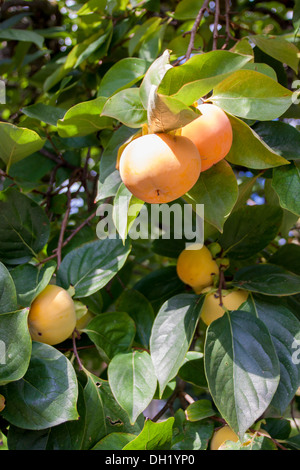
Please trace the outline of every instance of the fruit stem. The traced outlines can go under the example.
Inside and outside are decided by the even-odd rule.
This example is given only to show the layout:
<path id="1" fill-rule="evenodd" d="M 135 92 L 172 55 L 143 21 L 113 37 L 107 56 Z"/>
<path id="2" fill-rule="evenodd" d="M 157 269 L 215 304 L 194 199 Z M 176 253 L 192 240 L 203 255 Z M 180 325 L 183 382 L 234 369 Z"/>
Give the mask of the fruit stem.
<path id="1" fill-rule="evenodd" d="M 83 368 L 83 366 L 79 357 L 77 349 L 76 340 L 77 337 L 81 337 L 80 336 L 79 332 L 75 328 L 72 334 L 73 350 L 73 352 L 77 360 L 79 368 L 79 370 L 82 370 Z"/>

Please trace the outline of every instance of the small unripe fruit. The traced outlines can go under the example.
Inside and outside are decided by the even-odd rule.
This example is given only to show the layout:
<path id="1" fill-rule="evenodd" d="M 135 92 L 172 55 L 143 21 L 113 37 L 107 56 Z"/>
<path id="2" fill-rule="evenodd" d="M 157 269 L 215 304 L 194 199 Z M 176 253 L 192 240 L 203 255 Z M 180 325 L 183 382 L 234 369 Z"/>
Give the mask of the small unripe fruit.
<path id="1" fill-rule="evenodd" d="M 208 249 L 209 249 L 211 253 L 214 258 L 222 251 L 222 249 L 221 245 L 217 242 L 213 242 L 208 245 Z"/>
<path id="2" fill-rule="evenodd" d="M 51 345 L 59 344 L 67 339 L 72 333 L 76 325 L 76 315 L 74 303 L 68 292 L 64 289 L 55 285 L 48 285 L 36 298 L 33 302 L 30 309 L 28 319 L 29 331 L 33 340 Z"/>
<path id="3" fill-rule="evenodd" d="M 190 249 L 194 246 L 187 248 L 180 253 L 177 262 L 177 273 L 179 278 L 186 284 L 192 287 L 198 295 L 204 288 L 213 284 L 215 276 L 219 274 L 219 269 L 209 250 L 205 245 L 198 249 L 196 244 L 195 249 Z"/>
<path id="4" fill-rule="evenodd" d="M 220 298 L 218 292 L 207 293 L 205 298 L 201 312 L 201 319 L 206 325 L 210 325 L 214 320 L 223 316 L 225 312 L 224 308 L 220 304 Z M 240 290 L 226 291 L 222 290 L 222 303 L 227 310 L 231 311 L 239 309 L 240 305 L 244 303 L 248 299 L 249 292 L 245 290 L 239 289 Z M 201 293 L 206 293 L 210 289 L 204 289 Z"/>
<path id="5" fill-rule="evenodd" d="M 198 151 L 195 145 L 188 139 L 184 137 L 161 133 L 162 134 L 149 134 L 136 138 L 126 146 L 120 158 L 119 165 L 120 176 L 123 182 L 132 194 L 144 202 L 153 203 L 166 203 L 174 200 L 180 197 L 192 188 L 198 179 L 201 169 L 201 159 Z"/>

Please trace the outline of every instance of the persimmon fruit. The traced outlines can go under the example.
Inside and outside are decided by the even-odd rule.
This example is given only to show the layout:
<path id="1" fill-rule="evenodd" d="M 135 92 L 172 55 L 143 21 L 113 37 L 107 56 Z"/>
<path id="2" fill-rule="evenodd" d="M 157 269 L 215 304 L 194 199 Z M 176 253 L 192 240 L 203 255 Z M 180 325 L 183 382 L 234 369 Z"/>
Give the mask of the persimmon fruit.
<path id="1" fill-rule="evenodd" d="M 210 325 L 215 319 L 222 317 L 225 312 L 224 308 L 220 304 L 220 298 L 218 292 L 206 293 L 210 288 L 206 288 L 201 292 L 206 294 L 205 298 L 201 312 L 201 318 L 206 325 Z M 248 291 L 241 289 L 235 290 L 228 290 L 226 291 L 222 290 L 222 303 L 226 309 L 230 311 L 234 310 L 238 310 L 241 304 L 242 304 L 247 300 L 249 293 Z"/>
<path id="2" fill-rule="evenodd" d="M 240 441 L 238 435 L 231 429 L 229 425 L 225 424 L 225 425 L 215 431 L 212 438 L 210 442 L 210 450 L 223 450 L 223 447 L 226 441 L 236 442 Z M 256 433 L 255 431 L 248 431 L 246 434 L 246 438 L 241 445 L 243 447 L 249 446 L 252 440 Z M 263 435 L 267 439 L 272 439 L 269 433 L 263 429 L 258 430 L 259 435 Z M 273 450 L 278 450 L 277 448 Z"/>
<path id="3" fill-rule="evenodd" d="M 200 294 L 204 288 L 212 285 L 214 281 L 214 277 L 219 274 L 219 268 L 210 251 L 205 245 L 199 248 L 198 248 L 197 244 L 189 246 L 181 252 L 178 258 L 176 267 L 178 276 L 184 283 L 192 287 L 195 293 Z"/>
<path id="4" fill-rule="evenodd" d="M 75 306 L 72 298 L 66 290 L 56 285 L 48 285 L 35 299 L 31 305 L 28 317 L 28 324 L 30 333 L 33 340 L 51 345 L 59 344 L 69 338 L 76 326 L 76 315 Z"/>
<path id="5" fill-rule="evenodd" d="M 235 432 L 226 424 L 220 428 L 215 431 L 211 440 L 210 445 L 210 450 L 219 450 L 219 448 L 227 441 L 239 442 L 239 438 Z"/>
<path id="6" fill-rule="evenodd" d="M 196 145 L 201 157 L 201 171 L 205 171 L 218 162 L 225 158 L 225 156 L 229 153 L 232 143 L 233 138 L 232 127 L 229 118 L 223 110 L 214 104 L 204 103 L 196 107 L 201 111 L 201 116 L 192 121 L 181 129 L 181 135 L 188 138 Z"/>
<path id="7" fill-rule="evenodd" d="M 139 137 L 130 142 L 125 148 L 120 157 L 119 166 L 120 176 L 122 181 L 132 194 L 142 201 L 150 203 L 165 203 L 170 202 L 180 197 L 192 188 L 196 182 L 201 172 L 201 159 L 198 150 L 191 140 L 185 137 L 163 133 L 157 134 L 147 134 Z"/>

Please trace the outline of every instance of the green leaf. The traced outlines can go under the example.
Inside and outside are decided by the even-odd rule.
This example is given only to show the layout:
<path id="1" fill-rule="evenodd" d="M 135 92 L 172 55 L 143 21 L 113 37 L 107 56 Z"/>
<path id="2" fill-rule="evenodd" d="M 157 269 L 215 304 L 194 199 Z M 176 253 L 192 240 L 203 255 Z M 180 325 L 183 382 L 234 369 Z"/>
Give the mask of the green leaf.
<path id="1" fill-rule="evenodd" d="M 12 277 L 10 273 L 4 265 L 0 261 L 0 314 L 11 312 L 17 310 L 17 295 L 15 285 Z"/>
<path id="2" fill-rule="evenodd" d="M 8 442 L 9 448 L 12 450 L 24 450 L 28 449 L 41 451 L 42 450 L 82 450 L 82 440 L 85 428 L 85 406 L 81 384 L 78 384 L 79 388 L 79 395 L 77 405 L 78 407 L 79 419 L 65 422 L 53 427 L 37 430 L 22 429 L 13 425 L 9 425 Z"/>
<path id="3" fill-rule="evenodd" d="M 233 210 L 236 210 L 246 205 L 248 200 L 251 196 L 253 192 L 253 188 L 256 182 L 256 181 L 261 175 L 262 174 L 258 173 L 257 174 L 250 178 L 245 179 L 245 180 L 240 183 L 238 188 L 239 190 L 239 195 L 236 203 Z"/>
<path id="4" fill-rule="evenodd" d="M 167 71 L 173 67 L 170 64 L 170 50 L 165 50 L 163 54 L 154 61 L 148 69 L 142 82 L 139 91 L 141 100 L 143 105 L 146 110 L 148 109 L 148 105 L 150 94 L 153 93 L 152 89 L 156 90 Z"/>
<path id="5" fill-rule="evenodd" d="M 44 37 L 34 31 L 19 29 L 10 28 L 12 29 L 1 29 L 0 32 L 0 39 L 11 41 L 33 42 L 38 48 L 43 49 Z"/>
<path id="6" fill-rule="evenodd" d="M 275 119 L 281 116 L 292 104 L 292 92 L 264 74 L 250 70 L 237 70 L 225 79 L 214 88 L 210 101 L 219 106 L 226 111 L 232 114 L 243 118 L 264 121 Z"/>
<path id="7" fill-rule="evenodd" d="M 155 371 L 159 384 L 161 397 L 168 382 L 175 377 L 179 369 L 183 362 L 192 340 L 198 322 L 203 301 L 203 296 L 200 297 L 192 294 L 180 294 L 171 298 L 164 303 L 158 313 L 154 322 L 150 339 L 150 352 Z"/>
<path id="8" fill-rule="evenodd" d="M 235 259 L 247 259 L 259 252 L 274 240 L 279 230 L 282 219 L 282 210 L 278 206 L 264 205 L 258 205 L 256 206 L 248 206 L 242 207 L 232 212 L 230 216 L 225 223 L 223 233 L 219 238 L 218 241 L 229 257 Z"/>
<path id="9" fill-rule="evenodd" d="M 184 38 L 182 34 L 176 37 L 175 37 L 168 43 L 168 47 L 171 52 L 172 50 L 172 57 L 175 57 L 175 59 L 180 59 L 185 55 L 189 45 L 190 39 L 190 35 L 185 35 Z M 194 48 L 199 50 L 203 50 L 204 46 L 204 41 L 201 35 L 200 34 L 196 34 L 194 44 Z"/>
<path id="10" fill-rule="evenodd" d="M 119 354 L 113 357 L 108 367 L 108 376 L 110 387 L 115 398 L 119 404 L 128 414 L 131 424 L 135 423 L 138 416 L 145 410 L 152 400 L 156 390 L 157 382 L 151 358 L 147 351 L 134 351 L 124 354 Z"/>
<path id="11" fill-rule="evenodd" d="M 300 254 L 300 246 L 293 243 L 289 243 L 282 246 L 269 258 L 269 262 L 276 265 L 280 266 L 300 276 L 300 268 L 299 264 Z"/>
<path id="12" fill-rule="evenodd" d="M 141 210 L 144 205 L 144 201 L 142 201 L 133 195 L 122 182 L 117 191 L 114 201 L 113 210 L 112 215 L 115 226 L 120 236 L 124 243 L 130 233 L 130 230 Z"/>
<path id="13" fill-rule="evenodd" d="M 37 203 L 14 188 L 10 188 L 0 193 L 0 211 L 1 215 L 0 222 L 0 258 L 4 263 L 11 264 L 18 264 L 25 263 L 35 257 L 43 249 L 49 238 L 49 221 L 43 209 Z"/>
<path id="14" fill-rule="evenodd" d="M 179 377 L 186 382 L 188 382 L 205 389 L 208 387 L 205 375 L 204 364 L 204 358 L 203 353 L 196 351 L 188 351 L 182 364 L 178 372 L 178 377 Z"/>
<path id="15" fill-rule="evenodd" d="M 272 186 L 276 192 L 279 198 L 279 202 L 281 207 L 289 211 L 298 216 L 300 216 L 300 165 L 296 162 L 292 162 L 289 166 L 285 167 L 280 167 L 273 170 Z"/>
<path id="16" fill-rule="evenodd" d="M 85 416 L 86 426 L 82 449 L 90 449 L 97 445 L 98 442 L 105 437 L 113 433 L 121 433 L 138 434 L 141 430 L 143 426 L 144 420 L 142 416 L 138 418 L 137 422 L 133 425 L 130 424 L 128 415 L 120 406 L 116 401 L 113 396 L 110 388 L 108 382 L 102 380 L 92 373 L 84 369 L 86 376 L 86 383 L 84 389 L 84 396 L 86 405 Z"/>
<path id="17" fill-rule="evenodd" d="M 195 55 L 182 65 L 172 68 L 166 72 L 158 88 L 157 93 L 164 95 L 172 96 L 187 105 L 191 105 L 200 98 L 210 92 L 218 83 L 222 82 L 225 78 L 230 76 L 235 71 L 243 67 L 251 58 L 251 56 L 240 55 L 227 51 L 211 51 L 206 53 Z"/>
<path id="18" fill-rule="evenodd" d="M 287 65 L 293 69 L 296 74 L 298 71 L 298 65 L 299 61 L 298 54 L 299 51 L 295 44 L 284 39 L 284 38 L 277 36 L 269 37 L 257 34 L 249 37 L 250 40 L 260 49 L 265 53 L 277 60 Z"/>
<path id="19" fill-rule="evenodd" d="M 116 167 L 118 152 L 119 147 L 131 137 L 135 131 L 135 130 L 122 126 L 114 131 L 108 143 L 105 147 L 100 162 L 100 166 L 99 187 L 96 200 L 99 201 L 115 195 L 121 183 L 121 180 L 119 172 Z"/>
<path id="20" fill-rule="evenodd" d="M 181 0 L 177 5 L 175 9 L 174 15 L 173 15 L 175 19 L 180 20 L 187 20 L 194 19 L 196 18 L 203 3 L 203 0 Z"/>
<path id="21" fill-rule="evenodd" d="M 133 342 L 136 331 L 134 322 L 128 314 L 124 312 L 109 312 L 98 315 L 91 320 L 88 325 L 83 331 L 88 335 L 90 339 L 96 346 L 103 359 L 108 363 L 118 354 L 128 352 Z"/>
<path id="22" fill-rule="evenodd" d="M 25 128 L 17 127 L 10 123 L 0 122 L 0 139 L 2 144 L 0 152 L 0 157 L 6 165 L 6 171 L 9 172 L 10 167 L 12 164 L 17 162 L 39 150 L 44 146 L 45 140 L 41 138 L 35 131 Z"/>
<path id="23" fill-rule="evenodd" d="M 22 378 L 26 372 L 28 367 L 31 353 L 31 340 L 27 324 L 28 310 L 24 309 L 10 313 L 4 313 L 0 315 L 0 385 L 4 385 L 10 382 L 13 382 Z M 6 396 L 4 392 L 2 393 Z"/>
<path id="24" fill-rule="evenodd" d="M 188 420 L 193 422 L 201 420 L 207 418 L 216 414 L 215 410 L 213 409 L 211 401 L 206 399 L 200 399 L 189 405 L 186 409 L 186 415 Z"/>
<path id="25" fill-rule="evenodd" d="M 153 323 L 154 319 L 154 313 L 153 308 L 150 302 L 143 294 L 136 290 L 132 289 L 125 289 L 116 302 L 116 307 L 117 311 L 124 312 L 128 313 L 130 317 L 134 320 L 136 327 L 136 332 L 135 341 L 143 347 L 148 348 Z"/>
<path id="26" fill-rule="evenodd" d="M 250 291 L 267 295 L 280 296 L 292 295 L 300 293 L 300 276 L 296 275 L 281 267 L 270 264 L 256 264 L 258 265 L 247 266 L 238 270 L 234 276 L 233 285 Z"/>
<path id="27" fill-rule="evenodd" d="M 300 134 L 299 130 L 286 122 L 278 121 L 267 121 L 265 122 L 258 122 L 254 124 L 253 129 L 259 136 L 274 152 L 289 160 L 296 160 L 300 159 Z"/>
<path id="28" fill-rule="evenodd" d="M 183 410 L 179 409 L 175 414 L 175 422 L 173 428 L 173 434 L 171 451 L 207 450 L 208 444 L 213 434 L 214 428 L 213 423 L 208 421 L 193 422 L 185 420 L 185 414 Z"/>
<path id="29" fill-rule="evenodd" d="M 97 13 L 101 15 L 107 13 L 111 14 L 111 10 L 110 12 L 109 9 L 110 4 L 114 4 L 117 3 L 110 0 L 89 0 L 78 10 L 77 15 L 80 16 L 90 15 L 92 13 Z"/>
<path id="30" fill-rule="evenodd" d="M 277 75 L 274 69 L 268 65 L 263 63 L 258 63 L 250 62 L 252 63 L 248 63 L 242 68 L 248 70 L 253 70 L 259 72 L 268 76 L 274 80 L 277 81 Z"/>
<path id="31" fill-rule="evenodd" d="M 54 426 L 66 421 L 77 419 L 78 415 L 76 408 L 78 393 L 77 379 L 73 367 L 67 358 L 55 348 L 46 344 L 33 342 L 32 345 L 32 352 L 29 366 L 23 378 L 5 385 L 3 389 L 3 394 L 7 397 L 6 406 L 2 413 L 6 420 L 15 425 L 22 428 L 39 430 Z"/>
<path id="32" fill-rule="evenodd" d="M 297 32 L 300 26 L 300 4 L 299 0 L 295 0 L 293 12 L 293 24 L 296 31 Z"/>
<path id="33" fill-rule="evenodd" d="M 205 343 L 204 357 L 206 374 L 210 391 L 215 404 L 222 416 L 231 428 L 242 438 L 247 429 L 264 413 L 270 404 L 278 386 L 279 380 L 279 362 L 269 333 L 265 324 L 251 313 L 239 311 L 233 311 L 214 321 L 208 328 Z"/>
<path id="34" fill-rule="evenodd" d="M 59 119 L 62 119 L 66 112 L 65 109 L 49 105 L 40 102 L 35 104 L 22 108 L 22 112 L 27 116 L 31 118 L 39 120 L 48 124 L 52 126 L 56 126 Z"/>
<path id="35" fill-rule="evenodd" d="M 123 447 L 123 450 L 169 450 L 171 445 L 172 433 L 172 429 L 174 421 L 173 417 L 167 418 L 167 420 L 157 423 L 150 420 L 145 421 L 144 427 L 140 434 L 134 439 Z"/>
<path id="36" fill-rule="evenodd" d="M 179 278 L 176 271 L 176 266 L 165 266 L 150 273 L 138 280 L 133 287 L 136 290 L 142 293 L 150 302 L 155 312 L 157 312 L 164 302 L 174 295 L 181 293 L 185 291 L 185 285 Z"/>
<path id="37" fill-rule="evenodd" d="M 75 289 L 75 293 L 74 298 L 80 298 L 89 296 L 96 292 L 106 285 L 118 272 L 124 264 L 130 252 L 131 247 L 129 243 L 123 244 L 121 240 L 117 239 L 104 239 L 95 241 L 85 244 L 80 247 L 73 250 L 64 257 L 57 273 L 57 282 L 63 287 L 67 289 L 71 286 Z"/>
<path id="38" fill-rule="evenodd" d="M 206 221 L 222 232 L 225 221 L 229 215 L 236 202 L 238 195 L 238 184 L 234 173 L 230 165 L 224 160 L 222 160 L 207 170 L 201 173 L 199 179 L 191 190 L 183 196 L 184 200 L 191 204 L 196 211 L 196 204 L 204 204 L 204 217 Z"/>
<path id="39" fill-rule="evenodd" d="M 142 79 L 146 71 L 147 65 L 146 61 L 143 59 L 134 57 L 134 58 L 129 57 L 120 60 L 113 65 L 106 73 L 103 77 L 100 84 L 97 94 L 100 96 L 108 98 L 114 94 L 126 88 L 129 88 Z"/>
<path id="40" fill-rule="evenodd" d="M 295 394 L 300 385 L 300 372 L 299 365 L 293 360 L 295 351 L 293 348 L 295 342 L 300 344 L 300 321 L 291 313 L 289 309 L 272 297 L 264 297 L 255 295 L 254 300 L 255 308 L 259 319 L 261 319 L 267 327 L 271 336 L 278 358 L 280 366 L 280 381 L 275 394 L 272 400 L 271 405 L 277 409 L 283 415 L 285 411 Z"/>
<path id="41" fill-rule="evenodd" d="M 62 80 L 70 72 L 78 66 L 97 50 L 97 60 L 99 61 L 106 51 L 110 44 L 112 32 L 112 25 L 111 20 L 107 22 L 103 21 L 103 28 L 102 25 L 98 28 L 96 33 L 88 36 L 86 39 L 80 42 L 73 47 L 65 59 L 65 60 L 61 66 L 61 62 L 56 63 L 56 66 L 54 70 L 50 75 L 45 77 L 46 78 L 43 84 L 43 88 L 46 93 L 49 90 Z"/>
<path id="42" fill-rule="evenodd" d="M 43 266 L 34 266 L 30 264 L 26 264 L 18 266 L 10 271 L 13 280 L 16 287 L 17 293 L 18 304 L 23 307 L 29 307 L 37 295 L 43 291 L 50 282 L 56 268 L 56 261 L 50 261 Z"/>
<path id="43" fill-rule="evenodd" d="M 109 98 L 104 105 L 101 116 L 107 116 L 116 119 L 125 125 L 132 128 L 138 128 L 142 126 L 147 120 L 147 113 L 142 104 L 140 99 L 139 92 L 139 88 L 127 88 L 129 89 L 122 90 L 118 92 Z M 120 103 L 122 104 L 120 107 Z"/>
<path id="44" fill-rule="evenodd" d="M 113 121 L 112 119 L 100 116 L 107 98 L 99 97 L 95 99 L 77 104 L 69 109 L 65 114 L 62 119 L 58 120 L 57 125 L 59 136 L 65 138 L 74 136 L 78 137 L 85 136 L 103 129 L 113 127 Z"/>
<path id="45" fill-rule="evenodd" d="M 227 114 L 231 124 L 233 133 L 233 140 L 231 148 L 225 159 L 236 165 L 244 166 L 248 168 L 259 169 L 265 169 L 288 164 L 287 160 L 278 154 L 267 143 L 263 141 L 259 134 L 254 130 L 245 122 L 230 114 Z"/>
<path id="46" fill-rule="evenodd" d="M 134 54 L 145 40 L 155 32 L 161 23 L 162 19 L 158 17 L 152 17 L 147 20 L 142 24 L 136 26 L 133 36 L 129 39 L 128 44 L 128 52 L 130 56 L 133 56 Z"/>
<path id="47" fill-rule="evenodd" d="M 133 440 L 136 436 L 135 434 L 116 432 L 115 433 L 111 433 L 106 436 L 97 443 L 92 449 L 93 450 L 112 450 L 110 451 L 122 450 L 125 445 Z"/>

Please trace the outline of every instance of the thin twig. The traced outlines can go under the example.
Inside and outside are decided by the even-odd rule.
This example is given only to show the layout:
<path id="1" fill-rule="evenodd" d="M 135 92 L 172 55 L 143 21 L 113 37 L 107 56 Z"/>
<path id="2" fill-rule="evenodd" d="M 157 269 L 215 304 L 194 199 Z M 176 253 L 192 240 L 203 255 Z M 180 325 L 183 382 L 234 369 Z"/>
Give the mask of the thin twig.
<path id="1" fill-rule="evenodd" d="M 67 207 L 62 223 L 58 242 L 57 251 L 57 267 L 58 269 L 61 263 L 62 257 L 63 240 L 65 231 L 67 227 L 69 217 L 71 208 L 71 199 L 72 199 L 71 195 L 70 186 L 69 186 L 67 195 L 68 197 Z"/>
<path id="2" fill-rule="evenodd" d="M 189 43 L 187 51 L 185 55 L 185 59 L 188 60 L 190 57 L 193 49 L 197 31 L 198 29 L 203 16 L 209 4 L 209 0 L 205 0 L 198 14 L 191 30 L 191 34 Z"/>
<path id="3" fill-rule="evenodd" d="M 226 49 L 227 46 L 230 40 L 238 41 L 237 40 L 237 39 L 232 36 L 230 30 L 230 0 L 225 0 L 225 24 L 226 38 L 224 43 L 221 49 L 223 50 Z"/>
<path id="4" fill-rule="evenodd" d="M 219 0 L 215 0 L 215 12 L 214 21 L 213 40 L 213 44 L 212 49 L 215 50 L 217 49 L 218 35 L 219 16 L 220 14 L 220 5 Z"/>
<path id="5" fill-rule="evenodd" d="M 75 329 L 72 334 L 73 348 L 73 352 L 77 360 L 79 368 L 79 370 L 82 370 L 83 367 L 80 359 L 78 353 L 76 343 L 76 338 L 78 335 L 78 333 L 76 329 Z"/>
<path id="6" fill-rule="evenodd" d="M 179 380 L 177 385 L 174 391 L 171 395 L 167 400 L 165 404 L 162 408 L 151 420 L 154 422 L 158 421 L 164 414 L 164 413 L 169 410 L 172 414 L 173 406 L 174 401 L 175 403 L 176 398 L 180 397 L 184 390 L 185 383 L 183 380 Z"/>
<path id="7" fill-rule="evenodd" d="M 85 226 L 96 216 L 97 212 L 98 211 L 95 211 L 75 229 L 72 232 L 65 240 L 63 243 L 63 247 L 65 247 L 80 230 Z"/>
<path id="8" fill-rule="evenodd" d="M 172 408 L 173 404 L 178 396 L 178 390 L 176 389 L 168 399 L 164 406 L 162 408 L 151 420 L 151 421 L 156 422 L 163 416 L 168 409 Z"/>

